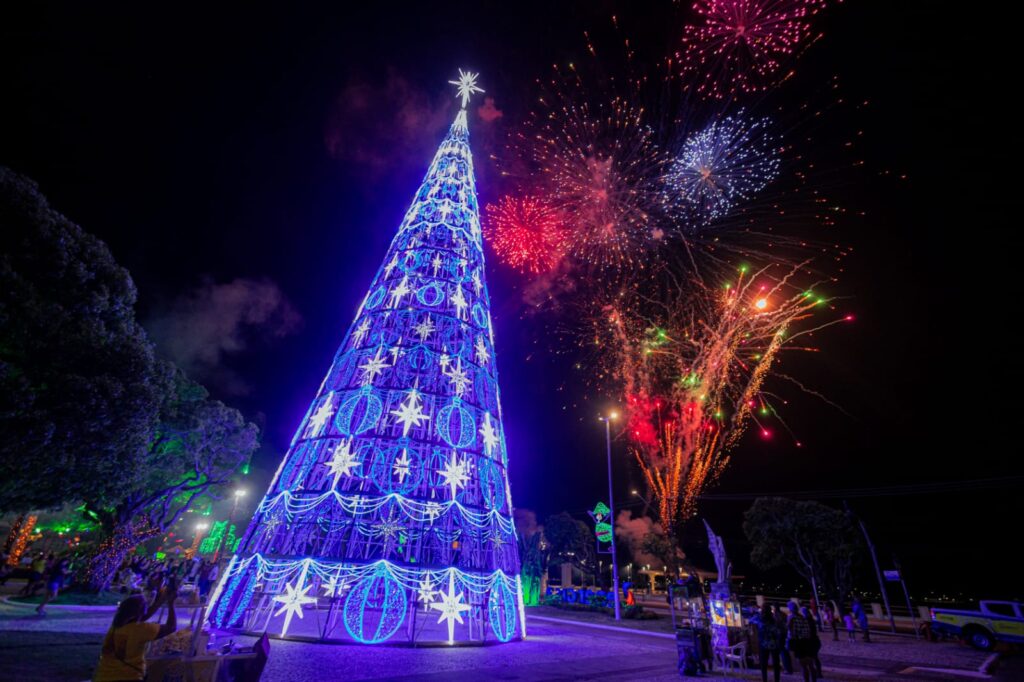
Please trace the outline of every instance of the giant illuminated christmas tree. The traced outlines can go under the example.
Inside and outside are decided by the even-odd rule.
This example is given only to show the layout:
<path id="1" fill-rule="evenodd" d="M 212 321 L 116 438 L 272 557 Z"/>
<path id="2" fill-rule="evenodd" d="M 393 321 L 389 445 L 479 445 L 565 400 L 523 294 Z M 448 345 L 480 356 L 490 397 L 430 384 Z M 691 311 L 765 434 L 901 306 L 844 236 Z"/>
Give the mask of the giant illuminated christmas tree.
<path id="1" fill-rule="evenodd" d="M 462 107 L 435 156 L 339 351 L 211 600 L 207 617 L 215 627 L 273 634 L 364 642 L 509 640 L 525 635 L 517 548 L 507 473 L 507 461 L 472 159 L 468 143 L 466 103 L 477 88 L 474 74 L 460 72 L 458 84 Z"/>

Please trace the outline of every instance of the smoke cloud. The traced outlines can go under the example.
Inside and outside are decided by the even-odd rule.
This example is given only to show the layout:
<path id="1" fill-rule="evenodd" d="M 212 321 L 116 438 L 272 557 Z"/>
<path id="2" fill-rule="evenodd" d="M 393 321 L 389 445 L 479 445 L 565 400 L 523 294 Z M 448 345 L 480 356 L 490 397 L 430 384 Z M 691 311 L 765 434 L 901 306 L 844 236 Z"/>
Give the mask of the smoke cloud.
<path id="1" fill-rule="evenodd" d="M 647 516 L 642 516 L 634 518 L 630 510 L 623 510 L 617 515 L 615 531 L 616 537 L 628 544 L 635 563 L 642 564 L 660 565 L 662 560 L 641 550 L 644 537 L 649 533 L 662 533 L 662 527 Z"/>
<path id="2" fill-rule="evenodd" d="M 239 355 L 257 345 L 269 343 L 295 332 L 301 324 L 301 317 L 277 285 L 269 280 L 236 279 L 230 282 L 220 284 L 208 281 L 174 301 L 168 308 L 153 315 L 146 325 L 159 350 L 195 379 L 227 395 L 246 395 L 252 387 L 236 372 L 225 364 L 227 357 Z"/>
<path id="3" fill-rule="evenodd" d="M 502 117 L 504 112 L 496 108 L 493 97 L 485 97 L 482 105 L 478 107 L 478 115 L 482 121 L 489 124 Z"/>
<path id="4" fill-rule="evenodd" d="M 452 97 L 432 97 L 391 69 L 382 84 L 353 79 L 336 97 L 327 118 L 324 137 L 327 150 L 332 158 L 359 167 L 361 173 L 377 179 L 414 160 L 421 165 L 432 156 L 442 131 L 450 124 L 454 114 Z"/>
<path id="5" fill-rule="evenodd" d="M 528 538 L 543 528 L 538 524 L 536 513 L 530 509 L 520 508 L 516 508 L 513 513 L 514 515 L 514 523 L 519 537 Z"/>

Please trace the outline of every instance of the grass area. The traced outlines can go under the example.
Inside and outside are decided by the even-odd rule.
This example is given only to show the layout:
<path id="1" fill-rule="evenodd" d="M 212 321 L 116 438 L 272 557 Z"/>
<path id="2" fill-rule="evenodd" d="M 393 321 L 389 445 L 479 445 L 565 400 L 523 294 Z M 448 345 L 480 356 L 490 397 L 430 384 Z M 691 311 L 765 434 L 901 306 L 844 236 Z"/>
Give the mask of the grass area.
<path id="1" fill-rule="evenodd" d="M 116 605 L 127 596 L 119 592 L 105 591 L 100 593 L 70 590 L 61 592 L 56 599 L 48 603 L 54 605 L 74 605 L 105 606 Z M 42 591 L 31 597 L 13 597 L 12 601 L 31 604 L 38 604 L 42 602 L 43 594 Z"/>
<path id="2" fill-rule="evenodd" d="M 673 632 L 671 619 L 667 617 L 660 617 L 652 620 L 624 619 L 616 622 L 613 616 L 599 611 L 576 610 L 539 605 L 527 607 L 527 616 L 533 615 L 542 616 L 563 620 L 610 625 L 651 632 Z"/>

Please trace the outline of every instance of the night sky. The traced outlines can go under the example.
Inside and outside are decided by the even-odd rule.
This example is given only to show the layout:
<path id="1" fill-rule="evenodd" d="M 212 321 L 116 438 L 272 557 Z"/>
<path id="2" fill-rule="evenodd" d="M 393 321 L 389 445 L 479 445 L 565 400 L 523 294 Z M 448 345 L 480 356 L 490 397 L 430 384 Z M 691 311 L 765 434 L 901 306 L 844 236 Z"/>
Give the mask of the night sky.
<path id="1" fill-rule="evenodd" d="M 253 475 L 273 471 L 327 368 L 455 109 L 449 81 L 461 66 L 476 71 L 500 115 L 470 121 L 482 206 L 500 190 L 489 154 L 529 108 L 533 79 L 584 53 L 582 32 L 619 13 L 639 49 L 655 53 L 671 43 L 684 9 L 666 2 L 647 2 L 643 11 L 613 3 L 451 3 L 372 11 L 361 5 L 273 13 L 208 6 L 159 13 L 143 5 L 37 5 L 0 18 L 0 163 L 35 179 L 54 207 L 106 241 L 139 286 L 139 315 L 160 346 L 223 398 L 263 425 L 266 442 Z M 824 141 L 837 147 L 856 130 L 863 171 L 845 175 L 835 194 L 856 215 L 822 238 L 855 247 L 834 292 L 857 321 L 815 339 L 824 351 L 789 368 L 842 410 L 812 396 L 792 394 L 783 414 L 804 445 L 798 449 L 789 438 L 746 437 L 713 495 L 859 489 L 995 478 L 1003 483 L 966 491 L 907 495 L 879 489 L 849 501 L 871 528 L 885 569 L 894 551 L 904 564 L 912 591 L 960 591 L 979 596 L 1023 596 L 1010 555 L 1020 543 L 1022 477 L 1019 436 L 1019 352 L 1006 328 L 1018 318 L 1017 255 L 1007 223 L 1018 202 L 998 169 L 1014 160 L 1010 96 L 1004 84 L 1012 45 L 970 16 L 931 16 L 933 4 L 847 2 L 829 9 L 820 23 L 826 34 L 797 64 L 796 92 L 839 74 L 845 98 L 871 103 L 854 115 L 838 114 L 823 124 Z M 514 501 L 542 516 L 564 509 L 579 513 L 606 497 L 602 429 L 595 416 L 608 404 L 582 398 L 588 393 L 567 356 L 553 354 L 548 318 L 524 317 L 518 277 L 487 255 Z M 739 517 L 750 499 L 708 499 L 701 511 L 724 537 L 740 573 L 749 572 Z M 618 500 L 638 481 L 621 440 L 615 446 Z M 691 523 L 684 548 L 698 564 L 710 565 L 703 529 Z M 822 500 L 840 506 L 841 493 Z"/>

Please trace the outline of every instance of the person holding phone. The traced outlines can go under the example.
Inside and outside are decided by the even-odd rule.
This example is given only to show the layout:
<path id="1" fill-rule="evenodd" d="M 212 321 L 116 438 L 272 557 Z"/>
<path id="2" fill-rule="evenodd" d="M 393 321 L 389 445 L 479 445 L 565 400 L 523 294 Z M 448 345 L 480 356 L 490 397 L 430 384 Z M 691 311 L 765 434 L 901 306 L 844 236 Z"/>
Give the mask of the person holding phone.
<path id="1" fill-rule="evenodd" d="M 163 638 L 175 631 L 177 625 L 174 604 L 177 594 L 177 587 L 172 578 L 166 587 L 157 595 L 149 609 L 143 595 L 132 595 L 121 602 L 115 614 L 113 622 L 104 639 L 100 659 L 93 676 L 93 682 L 132 682 L 144 680 L 146 672 L 145 654 L 148 643 Z M 167 618 L 164 624 L 146 622 L 165 603 L 167 607 Z"/>

